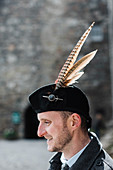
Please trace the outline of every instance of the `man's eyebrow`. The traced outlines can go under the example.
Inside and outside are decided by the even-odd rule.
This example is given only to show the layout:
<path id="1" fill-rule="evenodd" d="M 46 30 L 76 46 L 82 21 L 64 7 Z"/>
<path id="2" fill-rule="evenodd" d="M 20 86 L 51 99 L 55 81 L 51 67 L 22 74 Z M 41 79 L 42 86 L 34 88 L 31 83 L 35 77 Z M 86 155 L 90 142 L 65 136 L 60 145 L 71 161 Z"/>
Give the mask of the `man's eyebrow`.
<path id="1" fill-rule="evenodd" d="M 40 118 L 40 120 L 43 120 L 47 118 L 45 118 Z M 37 118 L 39 121 L 38 115 L 37 113 Z"/>
<path id="2" fill-rule="evenodd" d="M 50 121 L 50 120 L 46 118 L 40 118 L 39 120 L 37 115 L 37 119 L 40 121 L 45 121 L 46 120 Z"/>

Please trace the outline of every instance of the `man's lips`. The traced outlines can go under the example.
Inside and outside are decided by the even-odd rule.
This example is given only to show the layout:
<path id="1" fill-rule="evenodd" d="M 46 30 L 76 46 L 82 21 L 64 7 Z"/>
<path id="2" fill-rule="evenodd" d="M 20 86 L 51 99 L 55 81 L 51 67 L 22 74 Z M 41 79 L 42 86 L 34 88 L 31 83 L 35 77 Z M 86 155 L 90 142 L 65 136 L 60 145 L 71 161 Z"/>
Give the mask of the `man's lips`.
<path id="1" fill-rule="evenodd" d="M 47 142 L 48 144 L 51 140 L 52 141 L 53 138 L 49 138 L 48 140 L 47 138 Z"/>
<path id="2" fill-rule="evenodd" d="M 43 137 L 48 140 L 51 140 L 52 138 L 52 136 L 46 135 Z"/>

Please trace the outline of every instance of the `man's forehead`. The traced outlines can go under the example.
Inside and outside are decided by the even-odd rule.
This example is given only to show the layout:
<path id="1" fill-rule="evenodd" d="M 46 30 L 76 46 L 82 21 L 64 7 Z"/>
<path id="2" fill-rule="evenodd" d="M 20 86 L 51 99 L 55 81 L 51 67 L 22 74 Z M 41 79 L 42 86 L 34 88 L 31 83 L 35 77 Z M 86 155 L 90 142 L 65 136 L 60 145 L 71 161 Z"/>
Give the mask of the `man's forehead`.
<path id="1" fill-rule="evenodd" d="M 50 118 L 54 118 L 55 120 L 55 117 L 60 116 L 59 112 L 60 114 L 60 111 L 48 111 L 46 112 L 42 112 L 37 114 L 37 116 L 38 120 Z"/>

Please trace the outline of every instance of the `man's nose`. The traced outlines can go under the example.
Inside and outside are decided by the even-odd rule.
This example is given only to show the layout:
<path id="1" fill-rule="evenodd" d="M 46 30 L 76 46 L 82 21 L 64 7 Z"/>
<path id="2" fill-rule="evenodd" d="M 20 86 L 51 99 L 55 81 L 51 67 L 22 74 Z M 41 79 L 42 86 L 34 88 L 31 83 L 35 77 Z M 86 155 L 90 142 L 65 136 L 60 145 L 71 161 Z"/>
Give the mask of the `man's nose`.
<path id="1" fill-rule="evenodd" d="M 39 137 L 42 137 L 47 133 L 44 127 L 40 125 L 39 125 L 38 129 L 37 134 Z"/>

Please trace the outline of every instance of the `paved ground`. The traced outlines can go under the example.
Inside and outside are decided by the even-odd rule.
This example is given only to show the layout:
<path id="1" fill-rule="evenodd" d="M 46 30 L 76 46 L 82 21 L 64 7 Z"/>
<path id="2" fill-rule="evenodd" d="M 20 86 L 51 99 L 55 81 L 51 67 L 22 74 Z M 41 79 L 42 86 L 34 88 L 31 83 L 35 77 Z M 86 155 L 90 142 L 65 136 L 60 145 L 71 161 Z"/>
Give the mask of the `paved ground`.
<path id="1" fill-rule="evenodd" d="M 53 154 L 47 151 L 47 147 L 46 140 L 26 140 L 23 139 L 19 140 L 10 141 L 6 140 L 0 140 L 0 170 L 47 170 L 49 165 L 48 162 L 48 161 Z M 101 140 L 102 144 L 105 149 L 110 147 L 110 152 L 109 149 L 108 150 L 109 154 L 113 155 L 113 123 L 112 124 L 112 125 L 106 133 Z"/>
<path id="2" fill-rule="evenodd" d="M 48 161 L 53 154 L 53 153 L 48 152 L 46 146 L 46 140 L 25 140 L 21 139 L 23 140 L 6 141 L 8 140 L 0 140 L 0 170 L 47 170 L 48 168 Z"/>

